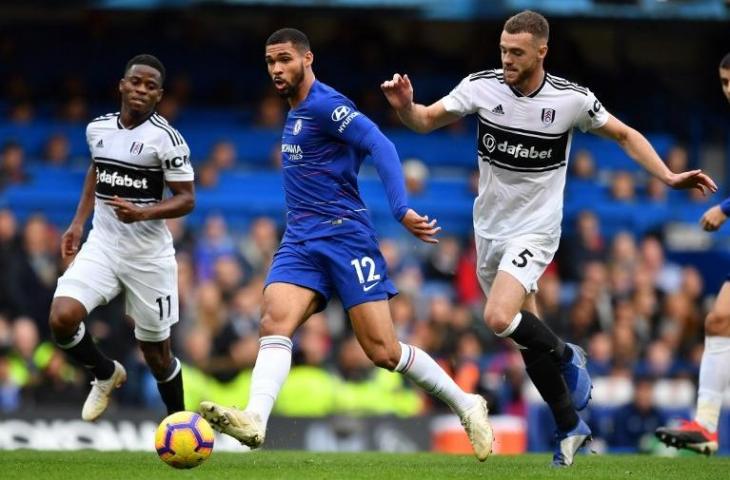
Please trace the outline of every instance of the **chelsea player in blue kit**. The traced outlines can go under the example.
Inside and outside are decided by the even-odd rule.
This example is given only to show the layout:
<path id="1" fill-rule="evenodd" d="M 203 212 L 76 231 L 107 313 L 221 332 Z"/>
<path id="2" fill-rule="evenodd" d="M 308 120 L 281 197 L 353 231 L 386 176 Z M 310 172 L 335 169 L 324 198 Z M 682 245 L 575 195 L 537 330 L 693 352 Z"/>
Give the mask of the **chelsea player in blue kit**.
<path id="1" fill-rule="evenodd" d="M 357 338 L 367 355 L 377 366 L 401 373 L 447 404 L 461 419 L 478 459 L 484 461 L 491 452 L 493 438 L 486 402 L 481 396 L 464 393 L 429 355 L 416 347 L 399 342 L 392 323 L 388 301 L 397 291 L 389 278 L 366 207 L 359 194 L 357 174 L 364 159 L 370 156 L 385 187 L 393 216 L 413 235 L 426 243 L 437 243 L 434 237 L 441 227 L 408 207 L 400 161 L 394 146 L 371 120 L 361 113 L 350 100 L 332 88 L 316 80 L 312 68 L 314 57 L 305 33 L 286 27 L 273 33 L 266 42 L 265 60 L 277 94 L 288 100 L 290 107 L 282 137 L 283 176 L 287 208 L 287 228 L 281 245 L 274 257 L 264 290 L 263 311 L 260 327 L 260 348 L 253 372 L 249 403 L 244 411 L 202 401 L 200 411 L 213 427 L 255 449 L 264 442 L 267 421 L 278 393 L 289 372 L 292 353 L 292 337 L 296 329 L 313 314 L 323 309 L 332 294 L 337 293 L 347 311 Z"/>

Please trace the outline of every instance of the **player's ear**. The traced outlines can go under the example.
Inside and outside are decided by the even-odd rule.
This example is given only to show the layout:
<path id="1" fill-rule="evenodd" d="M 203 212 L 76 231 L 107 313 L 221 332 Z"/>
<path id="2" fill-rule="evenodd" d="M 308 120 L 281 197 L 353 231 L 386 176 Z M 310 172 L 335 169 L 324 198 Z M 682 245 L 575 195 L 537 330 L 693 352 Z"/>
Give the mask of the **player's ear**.
<path id="1" fill-rule="evenodd" d="M 548 48 L 547 44 L 541 44 L 538 48 L 538 56 L 540 59 L 544 59 L 545 58 L 547 54 Z"/>
<path id="2" fill-rule="evenodd" d="M 314 55 L 312 51 L 307 51 L 304 55 L 304 63 L 305 67 L 310 67 L 312 64 L 314 59 Z"/>
<path id="3" fill-rule="evenodd" d="M 124 78 L 123 78 L 119 80 L 118 89 L 121 94 L 123 92 L 123 88 L 125 80 Z"/>

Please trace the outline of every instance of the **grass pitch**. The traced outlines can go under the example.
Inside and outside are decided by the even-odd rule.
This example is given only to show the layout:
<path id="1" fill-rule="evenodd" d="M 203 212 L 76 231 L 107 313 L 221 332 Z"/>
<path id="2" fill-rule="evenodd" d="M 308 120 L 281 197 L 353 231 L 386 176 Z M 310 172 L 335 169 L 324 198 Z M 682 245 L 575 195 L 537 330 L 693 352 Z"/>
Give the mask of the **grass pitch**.
<path id="1" fill-rule="evenodd" d="M 653 480 L 690 479 L 715 479 L 726 478 L 730 467 L 730 457 L 707 458 L 699 456 L 670 458 L 630 455 L 580 455 L 574 466 L 567 469 L 553 469 L 549 467 L 550 455 L 534 454 L 515 456 L 493 456 L 482 464 L 472 457 L 421 453 L 417 454 L 349 453 L 317 453 L 286 451 L 265 451 L 249 453 L 214 453 L 206 463 L 192 470 L 175 470 L 158 459 L 155 453 L 79 451 L 67 452 L 0 451 L 0 477 L 8 480 L 103 479 L 107 480 L 162 479 L 285 479 L 419 479 L 539 479 L 649 479 Z"/>

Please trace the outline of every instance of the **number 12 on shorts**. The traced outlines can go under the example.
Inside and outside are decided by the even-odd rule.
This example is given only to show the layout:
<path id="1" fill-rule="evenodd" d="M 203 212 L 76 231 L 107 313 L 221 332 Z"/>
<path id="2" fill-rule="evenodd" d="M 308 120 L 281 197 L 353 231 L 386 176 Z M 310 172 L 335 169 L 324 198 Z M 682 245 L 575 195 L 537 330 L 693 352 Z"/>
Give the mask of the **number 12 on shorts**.
<path id="1" fill-rule="evenodd" d="M 381 276 L 375 272 L 375 261 L 370 257 L 366 256 L 360 259 L 354 258 L 350 263 L 354 268 L 358 278 L 359 283 L 363 285 L 366 281 L 369 282 L 375 282 L 380 280 Z M 368 273 L 367 280 L 365 279 L 364 272 L 366 269 Z"/>
<path id="2" fill-rule="evenodd" d="M 159 313 L 159 320 L 162 321 L 164 317 L 164 301 L 166 301 L 167 309 L 167 317 L 169 318 L 171 314 L 171 295 L 167 295 L 166 297 L 159 297 L 155 300 L 158 305 Z"/>

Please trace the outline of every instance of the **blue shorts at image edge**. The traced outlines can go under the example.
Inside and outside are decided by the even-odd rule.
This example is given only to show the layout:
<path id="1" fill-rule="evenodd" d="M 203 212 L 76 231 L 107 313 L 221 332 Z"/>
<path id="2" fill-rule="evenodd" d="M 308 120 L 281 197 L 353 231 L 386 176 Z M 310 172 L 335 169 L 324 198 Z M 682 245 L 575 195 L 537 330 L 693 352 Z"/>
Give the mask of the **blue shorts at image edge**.
<path id="1" fill-rule="evenodd" d="M 280 282 L 293 284 L 311 289 L 321 294 L 325 301 L 319 306 L 318 311 L 323 310 L 333 293 L 337 293 L 346 310 L 363 303 L 388 299 L 396 295 L 398 291 L 388 278 L 386 263 L 379 249 L 377 240 L 374 235 L 356 232 L 350 232 L 339 235 L 296 242 L 284 242 L 274 256 L 270 270 L 266 280 L 266 286 L 272 283 Z"/>

